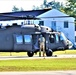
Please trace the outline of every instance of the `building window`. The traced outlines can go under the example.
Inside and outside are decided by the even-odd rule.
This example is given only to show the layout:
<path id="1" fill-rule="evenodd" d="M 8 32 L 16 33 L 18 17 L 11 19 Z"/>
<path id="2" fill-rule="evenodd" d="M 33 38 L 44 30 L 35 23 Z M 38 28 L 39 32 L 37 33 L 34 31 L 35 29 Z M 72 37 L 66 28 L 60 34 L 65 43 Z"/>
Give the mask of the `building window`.
<path id="1" fill-rule="evenodd" d="M 44 26 L 44 21 L 39 21 L 39 25 L 42 26 Z"/>
<path id="2" fill-rule="evenodd" d="M 68 28 L 68 21 L 65 21 L 64 24 L 64 28 Z"/>
<path id="3" fill-rule="evenodd" d="M 22 35 L 16 35 L 16 43 L 19 44 L 23 44 L 23 39 Z"/>
<path id="4" fill-rule="evenodd" d="M 52 26 L 50 27 L 54 30 L 56 30 L 56 21 L 52 21 L 51 24 Z"/>
<path id="5" fill-rule="evenodd" d="M 31 43 L 31 35 L 24 35 L 24 42 L 27 43 Z"/>

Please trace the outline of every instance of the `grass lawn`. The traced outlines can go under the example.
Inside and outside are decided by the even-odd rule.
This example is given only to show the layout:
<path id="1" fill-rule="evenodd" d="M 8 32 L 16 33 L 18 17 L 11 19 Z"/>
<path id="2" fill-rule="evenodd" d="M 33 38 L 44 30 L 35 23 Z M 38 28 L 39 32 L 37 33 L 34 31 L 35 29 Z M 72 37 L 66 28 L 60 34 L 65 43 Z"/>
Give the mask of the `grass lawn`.
<path id="1" fill-rule="evenodd" d="M 0 52 L 0 56 L 27 56 L 27 53 L 25 52 Z"/>
<path id="2" fill-rule="evenodd" d="M 29 59 L 21 60 L 0 60 L 0 71 L 44 71 L 57 70 L 76 70 L 76 58 L 59 58 L 55 59 L 51 58 L 53 59 L 33 59 L 27 60 Z"/>
<path id="3" fill-rule="evenodd" d="M 20 60 L 16 59 L 18 60 L 0 60 L 0 72 L 5 71 L 43 71 L 58 70 L 76 70 L 76 58 L 58 58 L 54 59 L 56 58 L 53 58 L 49 59 L 32 59 L 28 60 L 30 59 Z M 67 50 L 65 51 L 57 51 L 53 53 L 54 55 L 57 54 L 57 55 L 62 54 L 76 54 L 76 50 Z M 12 56 L 27 56 L 27 53 L 23 52 L 18 53 L 12 52 L 12 54 L 11 52 Z M 10 56 L 10 52 L 3 52 L 5 53 L 1 52 L 0 51 L 0 56 Z M 38 54 L 37 55 L 38 57 Z"/>
<path id="4" fill-rule="evenodd" d="M 76 54 L 76 50 L 67 50 L 63 51 L 57 51 L 52 54 Z"/>

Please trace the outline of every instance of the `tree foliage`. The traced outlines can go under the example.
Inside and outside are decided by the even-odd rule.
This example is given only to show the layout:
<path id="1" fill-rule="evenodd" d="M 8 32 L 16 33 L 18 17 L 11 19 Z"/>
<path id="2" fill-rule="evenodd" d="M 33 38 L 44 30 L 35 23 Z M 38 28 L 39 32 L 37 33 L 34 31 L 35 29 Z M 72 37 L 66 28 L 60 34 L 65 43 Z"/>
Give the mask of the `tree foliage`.
<path id="1" fill-rule="evenodd" d="M 46 8 L 47 4 L 47 0 L 44 0 L 43 4 Z"/>
<path id="2" fill-rule="evenodd" d="M 13 6 L 12 11 L 15 12 L 20 11 L 24 11 L 24 9 L 22 8 L 23 7 L 19 8 L 15 6 Z"/>
<path id="3" fill-rule="evenodd" d="M 67 14 L 72 16 L 76 16 L 76 0 L 67 0 L 66 7 L 64 9 L 65 13 L 67 13 Z"/>
<path id="4" fill-rule="evenodd" d="M 20 9 L 15 6 L 14 5 L 12 10 L 13 12 L 20 11 L 18 10 Z"/>
<path id="5" fill-rule="evenodd" d="M 41 9 L 50 8 L 54 8 L 60 10 L 60 9 L 62 6 L 63 5 L 59 3 L 61 2 L 50 1 L 52 2 L 47 2 L 47 0 L 44 0 L 42 5 L 39 6 L 41 7 L 35 6 L 33 6 L 33 10 Z"/>
<path id="6" fill-rule="evenodd" d="M 52 1 L 48 3 L 48 7 L 54 8 L 60 10 L 60 9 L 62 6 L 63 5 L 59 3 L 61 2 L 58 2 Z"/>

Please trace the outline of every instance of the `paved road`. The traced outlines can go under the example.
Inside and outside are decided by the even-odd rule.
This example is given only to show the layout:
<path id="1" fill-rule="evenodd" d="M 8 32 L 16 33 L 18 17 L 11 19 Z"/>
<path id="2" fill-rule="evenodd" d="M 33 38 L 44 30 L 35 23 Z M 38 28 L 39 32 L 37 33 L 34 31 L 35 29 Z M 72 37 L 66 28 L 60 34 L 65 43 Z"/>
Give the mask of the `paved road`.
<path id="1" fill-rule="evenodd" d="M 45 59 L 58 58 L 76 58 L 76 55 L 71 55 L 73 54 L 67 55 L 63 54 L 65 55 L 59 55 L 55 56 L 55 55 L 51 57 L 45 57 L 41 56 L 43 57 L 36 56 L 32 57 L 24 56 L 0 56 L 0 60 L 7 60 L 20 59 Z"/>
<path id="2" fill-rule="evenodd" d="M 76 71 L 38 71 L 36 72 L 0 72 L 0 75 L 76 75 Z"/>

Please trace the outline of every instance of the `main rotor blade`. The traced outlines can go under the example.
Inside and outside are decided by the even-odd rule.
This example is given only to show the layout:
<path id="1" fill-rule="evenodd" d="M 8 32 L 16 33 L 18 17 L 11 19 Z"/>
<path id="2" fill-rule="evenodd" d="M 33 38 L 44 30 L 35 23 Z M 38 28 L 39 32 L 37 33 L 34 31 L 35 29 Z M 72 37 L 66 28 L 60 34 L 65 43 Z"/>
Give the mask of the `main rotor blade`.
<path id="1" fill-rule="evenodd" d="M 20 16 L 8 15 L 0 14 L 1 17 L 5 17 L 9 18 L 9 20 L 15 19 L 16 20 L 21 20 L 19 19 L 23 20 L 21 19 L 27 20 L 25 19 L 32 20 L 36 20 L 41 18 L 37 18 L 34 16 L 28 15 L 24 16 Z"/>
<path id="2" fill-rule="evenodd" d="M 0 18 L 1 16 L 0 21 L 4 20 L 2 21 L 7 20 L 37 20 L 50 18 L 65 18 L 72 17 L 76 18 L 76 16 L 59 16 L 47 17 L 36 17 L 31 15 L 21 16 L 9 15 L 4 14 L 0 13 Z"/>

